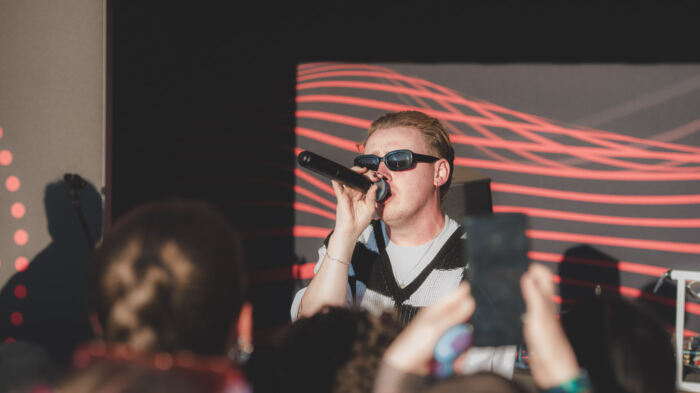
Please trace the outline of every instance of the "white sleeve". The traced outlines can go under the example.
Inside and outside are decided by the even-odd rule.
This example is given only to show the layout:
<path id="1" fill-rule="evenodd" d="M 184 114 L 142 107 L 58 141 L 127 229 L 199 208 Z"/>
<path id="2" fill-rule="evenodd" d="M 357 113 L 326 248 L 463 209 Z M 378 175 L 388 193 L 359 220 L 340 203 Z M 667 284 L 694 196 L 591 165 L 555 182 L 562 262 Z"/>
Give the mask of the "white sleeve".
<path id="1" fill-rule="evenodd" d="M 294 297 L 290 310 L 290 314 L 292 322 L 296 321 L 298 319 L 299 309 L 301 302 L 301 300 L 307 288 L 308 287 L 304 287 L 297 292 Z M 323 262 L 326 252 L 326 246 L 322 245 L 318 251 L 318 261 L 314 268 L 314 274 L 316 274 L 320 268 Z M 349 284 L 347 286 L 346 302 L 346 306 L 352 306 L 352 295 L 351 290 Z M 354 276 L 354 271 L 351 264 L 349 268 L 349 276 Z"/>
<path id="2" fill-rule="evenodd" d="M 511 346 L 485 347 L 473 347 L 468 350 L 462 366 L 461 374 L 470 374 L 482 371 L 490 371 L 498 374 L 508 379 L 512 379 L 514 370 L 517 346 Z"/>

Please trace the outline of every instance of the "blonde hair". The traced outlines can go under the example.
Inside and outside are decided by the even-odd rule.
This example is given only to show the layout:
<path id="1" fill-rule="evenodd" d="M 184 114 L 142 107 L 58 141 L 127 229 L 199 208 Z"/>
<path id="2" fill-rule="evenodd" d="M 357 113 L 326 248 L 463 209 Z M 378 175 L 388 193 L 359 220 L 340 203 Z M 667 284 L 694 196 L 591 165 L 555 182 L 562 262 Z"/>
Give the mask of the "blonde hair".
<path id="1" fill-rule="evenodd" d="M 244 301 L 245 287 L 241 243 L 232 225 L 213 207 L 201 201 L 176 201 L 151 203 L 137 208 L 120 219 L 97 250 L 91 265 L 91 307 L 96 312 L 103 329 L 105 341 L 121 343 L 138 350 L 167 352 L 185 350 L 207 355 L 224 354 L 227 339 Z"/>
<path id="2" fill-rule="evenodd" d="M 441 122 L 437 119 L 418 111 L 403 111 L 387 113 L 375 120 L 370 126 L 367 133 L 367 137 L 359 144 L 364 148 L 367 141 L 373 133 L 379 130 L 397 127 L 409 127 L 417 129 L 422 133 L 431 153 L 447 160 L 449 164 L 450 171 L 448 181 L 440 187 L 440 194 L 441 202 L 443 201 L 449 189 L 453 177 L 454 159 L 455 153 L 449 137 L 449 134 Z"/>

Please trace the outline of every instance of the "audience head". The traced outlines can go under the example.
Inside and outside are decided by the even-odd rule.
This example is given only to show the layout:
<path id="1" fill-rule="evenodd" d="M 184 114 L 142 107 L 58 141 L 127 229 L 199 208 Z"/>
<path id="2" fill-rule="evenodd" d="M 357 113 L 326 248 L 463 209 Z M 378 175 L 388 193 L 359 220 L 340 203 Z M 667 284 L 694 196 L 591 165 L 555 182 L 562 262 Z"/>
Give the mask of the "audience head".
<path id="1" fill-rule="evenodd" d="M 578 304 L 561 318 L 566 333 L 573 347 L 580 365 L 588 371 L 595 390 L 602 392 L 613 391 L 617 392 L 640 393 L 652 392 L 665 393 L 675 392 L 675 358 L 670 336 L 656 317 L 638 304 L 621 297 L 610 297 L 598 296 Z"/>
<path id="2" fill-rule="evenodd" d="M 144 367 L 139 363 L 102 361 L 93 364 L 84 369 L 74 371 L 67 376 L 59 383 L 57 391 L 68 393 L 202 393 L 207 392 L 192 381 L 173 373 Z"/>
<path id="3" fill-rule="evenodd" d="M 342 393 L 371 391 L 383 353 L 399 333 L 403 326 L 393 314 L 387 313 L 376 316 L 364 310 L 335 307 L 326 307 L 312 316 L 295 321 L 284 334 L 278 346 L 277 367 L 279 386 L 290 392 L 327 392 Z"/>
<path id="4" fill-rule="evenodd" d="M 244 301 L 245 288 L 241 244 L 238 235 L 227 219 L 208 203 L 199 201 L 175 200 L 144 204 L 119 218 L 97 249 L 90 268 L 91 306 L 97 318 L 104 341 L 123 344 L 135 350 L 168 352 L 184 350 L 207 355 L 219 355 L 224 353 L 227 345 L 235 336 L 232 331 Z"/>
<path id="5" fill-rule="evenodd" d="M 0 392 L 16 392 L 31 391 L 38 386 L 51 386 L 59 373 L 59 367 L 51 358 L 46 350 L 39 345 L 29 341 L 17 340 L 19 341 L 6 342 L 0 345 Z"/>
<path id="6" fill-rule="evenodd" d="M 492 372 L 481 371 L 477 373 L 466 375 L 460 375 L 436 382 L 426 390 L 426 393 L 520 393 L 525 393 L 526 390 L 511 380 Z"/>

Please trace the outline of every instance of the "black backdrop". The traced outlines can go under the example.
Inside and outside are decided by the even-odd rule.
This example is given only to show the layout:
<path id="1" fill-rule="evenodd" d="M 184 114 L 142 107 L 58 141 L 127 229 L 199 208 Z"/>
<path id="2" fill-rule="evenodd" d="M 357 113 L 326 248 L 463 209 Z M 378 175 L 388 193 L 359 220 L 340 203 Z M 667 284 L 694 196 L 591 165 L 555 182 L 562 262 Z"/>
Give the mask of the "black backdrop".
<path id="1" fill-rule="evenodd" d="M 664 62 L 697 62 L 695 19 L 698 7 L 694 1 L 657 2 L 565 2 L 555 1 L 393 2 L 328 1 L 323 3 L 271 2 L 244 3 L 222 2 L 171 2 L 111 0 L 109 4 L 109 51 L 108 176 L 107 218 L 109 223 L 140 202 L 177 196 L 205 198 L 218 204 L 245 234 L 293 226 L 293 185 L 296 64 L 317 61 L 505 63 L 509 62 L 562 63 L 597 62 L 645 63 Z M 255 306 L 255 325 L 258 332 L 268 333 L 287 321 L 287 308 L 295 284 L 285 283 L 273 288 L 253 285 L 250 296 Z M 245 244 L 249 272 L 288 265 L 294 250 L 291 236 L 275 236 L 274 247 L 258 236 L 249 236 Z M 288 206 L 265 202 L 282 199 L 290 201 Z"/>

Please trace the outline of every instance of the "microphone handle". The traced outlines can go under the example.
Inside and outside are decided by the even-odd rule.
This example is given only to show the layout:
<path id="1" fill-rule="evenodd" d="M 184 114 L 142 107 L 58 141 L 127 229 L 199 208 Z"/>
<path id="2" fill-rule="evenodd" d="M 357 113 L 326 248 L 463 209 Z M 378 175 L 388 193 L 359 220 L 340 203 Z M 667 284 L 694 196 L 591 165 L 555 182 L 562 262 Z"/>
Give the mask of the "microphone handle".
<path id="1" fill-rule="evenodd" d="M 359 174 L 340 164 L 309 151 L 302 151 L 298 157 L 298 163 L 303 167 L 348 186 L 352 187 L 364 193 L 366 193 L 373 183 L 363 175 Z M 382 178 L 376 183 L 378 187 L 376 199 L 379 202 L 385 199 L 388 195 L 388 188 L 386 183 Z"/>

